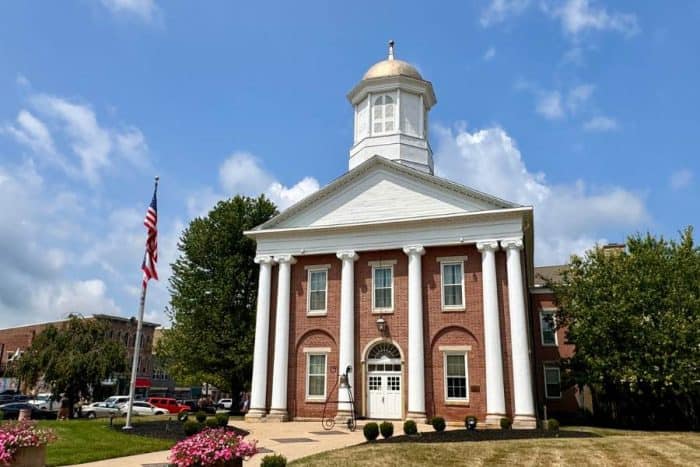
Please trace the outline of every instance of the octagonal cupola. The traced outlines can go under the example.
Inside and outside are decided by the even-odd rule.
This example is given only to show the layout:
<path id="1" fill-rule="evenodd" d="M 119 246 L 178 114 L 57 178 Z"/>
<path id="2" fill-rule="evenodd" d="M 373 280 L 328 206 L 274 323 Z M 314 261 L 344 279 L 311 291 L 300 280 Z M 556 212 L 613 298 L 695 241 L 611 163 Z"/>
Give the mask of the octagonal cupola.
<path id="1" fill-rule="evenodd" d="M 352 169 L 373 156 L 378 155 L 433 175 L 433 161 L 432 152 L 428 140 L 428 112 L 437 101 L 431 83 L 425 80 L 414 66 L 394 57 L 394 42 L 390 40 L 388 58 L 373 65 L 347 96 L 354 109 L 354 141 L 350 152 L 349 169 Z"/>

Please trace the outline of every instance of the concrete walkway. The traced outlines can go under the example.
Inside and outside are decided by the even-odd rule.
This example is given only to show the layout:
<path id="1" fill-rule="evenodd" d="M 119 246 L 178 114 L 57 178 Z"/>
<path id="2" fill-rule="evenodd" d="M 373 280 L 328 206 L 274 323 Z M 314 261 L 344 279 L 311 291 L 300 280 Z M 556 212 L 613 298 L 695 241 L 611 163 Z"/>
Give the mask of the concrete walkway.
<path id="1" fill-rule="evenodd" d="M 269 453 L 283 454 L 289 461 L 317 453 L 359 444 L 364 441 L 362 426 L 358 426 L 356 432 L 351 432 L 346 428 L 337 426 L 331 431 L 323 430 L 320 421 L 312 422 L 263 423 L 250 423 L 237 419 L 232 425 L 250 432 L 246 439 L 258 441 L 257 446 L 261 452 L 256 455 L 250 460 L 243 464 L 248 467 L 259 466 L 263 457 Z M 169 450 L 148 453 L 82 464 L 81 467 L 162 467 L 168 464 Z M 395 433 L 399 433 L 401 429 L 401 422 L 396 422 L 395 427 Z"/>

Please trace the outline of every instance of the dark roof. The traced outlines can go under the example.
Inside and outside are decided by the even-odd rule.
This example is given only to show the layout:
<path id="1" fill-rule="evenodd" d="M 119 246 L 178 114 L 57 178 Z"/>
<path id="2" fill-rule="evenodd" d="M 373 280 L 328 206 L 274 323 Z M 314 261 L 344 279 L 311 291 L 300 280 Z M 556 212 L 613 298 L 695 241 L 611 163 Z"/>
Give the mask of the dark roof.
<path id="1" fill-rule="evenodd" d="M 548 281 L 556 282 L 560 280 L 563 272 L 568 268 L 568 265 L 552 265 L 550 266 L 540 266 L 534 268 L 534 283 L 535 287 L 541 287 L 545 286 Z"/>

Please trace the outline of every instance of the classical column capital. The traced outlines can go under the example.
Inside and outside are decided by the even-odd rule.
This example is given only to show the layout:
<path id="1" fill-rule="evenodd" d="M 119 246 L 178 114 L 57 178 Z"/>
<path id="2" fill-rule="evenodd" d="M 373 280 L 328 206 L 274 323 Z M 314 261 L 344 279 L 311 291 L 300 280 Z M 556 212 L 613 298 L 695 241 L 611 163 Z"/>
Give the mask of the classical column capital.
<path id="1" fill-rule="evenodd" d="M 421 245 L 410 245 L 403 248 L 404 253 L 408 255 L 421 255 L 425 254 L 425 250 L 423 246 Z"/>
<path id="2" fill-rule="evenodd" d="M 274 264 L 275 260 L 272 256 L 266 255 L 259 255 L 254 258 L 254 262 L 257 264 Z"/>
<path id="3" fill-rule="evenodd" d="M 494 251 L 498 250 L 499 244 L 497 240 L 482 240 L 484 241 L 479 241 L 476 243 L 476 247 L 480 252 L 489 251 Z"/>
<path id="4" fill-rule="evenodd" d="M 337 258 L 341 260 L 349 260 L 356 261 L 359 257 L 355 251 L 353 250 L 341 250 L 336 253 Z"/>
<path id="5" fill-rule="evenodd" d="M 505 249 L 515 249 L 519 250 L 523 248 L 523 243 L 522 238 L 512 238 L 508 239 L 504 239 L 500 241 L 501 247 Z"/>
<path id="6" fill-rule="evenodd" d="M 274 259 L 277 263 L 282 264 L 286 263 L 291 264 L 295 264 L 296 262 L 296 258 L 294 258 L 294 256 L 287 254 L 288 255 L 283 255 L 275 256 Z"/>

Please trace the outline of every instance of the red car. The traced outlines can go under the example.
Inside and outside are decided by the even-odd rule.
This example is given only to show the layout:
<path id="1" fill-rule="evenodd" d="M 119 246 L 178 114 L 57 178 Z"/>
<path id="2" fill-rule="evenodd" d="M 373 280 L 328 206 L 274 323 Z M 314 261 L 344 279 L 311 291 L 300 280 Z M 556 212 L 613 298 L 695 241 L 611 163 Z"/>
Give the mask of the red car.
<path id="1" fill-rule="evenodd" d="M 177 401 L 173 398 L 155 397 L 151 397 L 146 400 L 155 406 L 168 410 L 172 414 L 178 414 L 189 411 L 190 407 L 186 405 L 177 403 Z"/>

